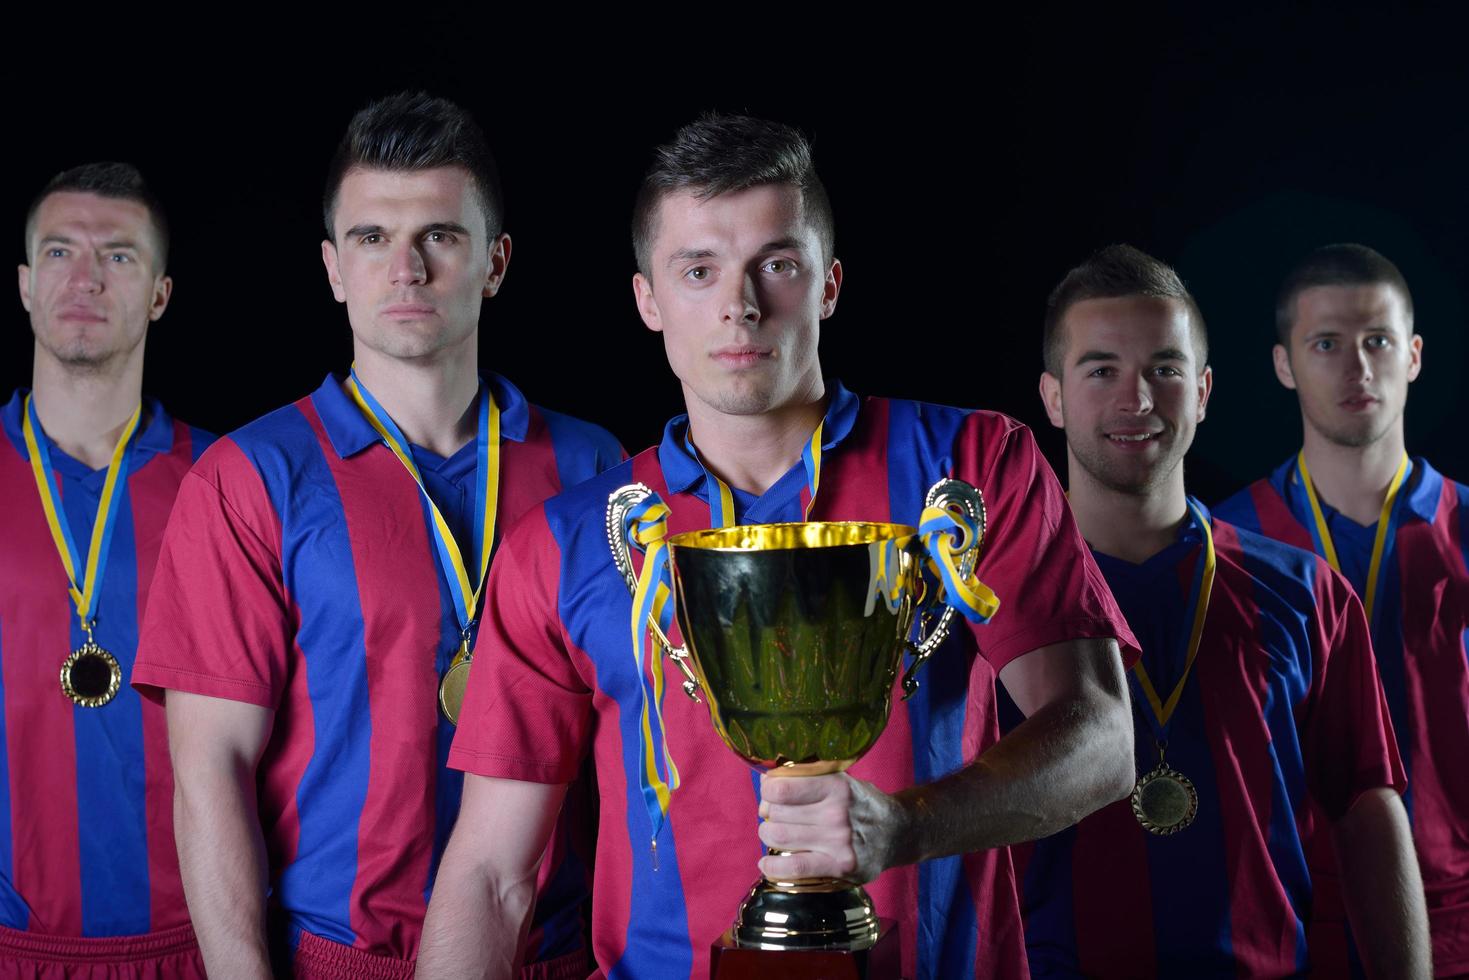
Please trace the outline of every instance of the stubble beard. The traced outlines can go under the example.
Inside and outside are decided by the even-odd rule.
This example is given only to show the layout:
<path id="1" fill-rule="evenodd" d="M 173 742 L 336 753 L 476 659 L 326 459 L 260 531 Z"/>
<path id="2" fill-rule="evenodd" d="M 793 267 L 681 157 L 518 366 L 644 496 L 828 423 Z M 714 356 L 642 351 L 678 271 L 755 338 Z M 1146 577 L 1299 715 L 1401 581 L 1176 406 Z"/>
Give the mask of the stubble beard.
<path id="1" fill-rule="evenodd" d="M 1070 451 L 1084 471 L 1096 482 L 1110 491 L 1129 496 L 1146 497 L 1165 485 L 1182 462 L 1183 453 L 1174 451 L 1175 442 L 1171 440 L 1165 454 L 1152 466 L 1135 465 L 1129 466 L 1119 465 L 1119 461 L 1108 455 L 1104 447 L 1096 446 L 1091 441 L 1074 441 L 1068 438 Z M 1094 439 L 1105 440 L 1106 435 L 1094 434 Z"/>

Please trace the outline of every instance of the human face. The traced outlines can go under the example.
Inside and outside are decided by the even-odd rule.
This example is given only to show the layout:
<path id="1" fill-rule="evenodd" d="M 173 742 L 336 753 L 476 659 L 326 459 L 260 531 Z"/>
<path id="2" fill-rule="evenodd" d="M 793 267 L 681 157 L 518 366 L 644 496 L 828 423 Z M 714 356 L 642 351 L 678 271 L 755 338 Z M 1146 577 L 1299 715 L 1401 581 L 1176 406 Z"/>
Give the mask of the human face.
<path id="1" fill-rule="evenodd" d="M 1305 289 L 1297 296 L 1289 349 L 1277 343 L 1273 352 L 1277 377 L 1284 386 L 1297 391 L 1305 424 L 1332 443 L 1354 449 L 1371 445 L 1400 428 L 1409 385 L 1421 371 L 1422 338 L 1412 332 L 1412 322 L 1401 293 L 1389 284 L 1346 286 L 1319 286 Z"/>
<path id="2" fill-rule="evenodd" d="M 506 234 L 490 242 L 477 191 L 467 170 L 451 166 L 420 171 L 350 170 L 340 185 L 334 216 L 334 239 L 322 242 L 323 259 L 335 299 L 346 304 L 358 358 L 381 356 L 396 360 L 431 360 L 461 356 L 473 349 L 482 299 L 496 294 L 509 261 L 510 241 Z"/>
<path id="3" fill-rule="evenodd" d="M 142 203 L 84 192 L 62 191 L 45 197 L 34 216 L 27 245 L 29 262 L 18 267 L 21 302 L 30 315 L 38 357 L 48 358 L 70 370 L 105 371 L 117 363 L 140 357 L 148 325 L 164 313 L 173 283 L 158 267 L 156 235 L 148 209 Z"/>
<path id="4" fill-rule="evenodd" d="M 658 205 L 650 277 L 634 276 L 635 297 L 646 326 L 662 334 L 670 367 L 681 382 L 691 413 L 704 407 L 721 414 L 742 416 L 763 414 L 820 397 L 822 384 L 818 355 L 819 323 L 834 311 L 841 280 L 840 263 L 823 264 L 818 234 L 803 217 L 799 189 L 789 185 L 764 185 L 700 200 L 687 190 L 666 195 Z"/>
<path id="5" fill-rule="evenodd" d="M 1040 388 L 1052 424 L 1064 428 L 1071 459 L 1102 486 L 1120 493 L 1145 497 L 1165 487 L 1174 478 L 1203 418 L 1213 379 L 1209 367 L 1200 364 L 1192 342 L 1187 305 L 1177 299 L 1132 296 L 1080 301 L 1068 309 L 1062 323 L 1065 339 L 1062 378 L 1043 373 Z"/>

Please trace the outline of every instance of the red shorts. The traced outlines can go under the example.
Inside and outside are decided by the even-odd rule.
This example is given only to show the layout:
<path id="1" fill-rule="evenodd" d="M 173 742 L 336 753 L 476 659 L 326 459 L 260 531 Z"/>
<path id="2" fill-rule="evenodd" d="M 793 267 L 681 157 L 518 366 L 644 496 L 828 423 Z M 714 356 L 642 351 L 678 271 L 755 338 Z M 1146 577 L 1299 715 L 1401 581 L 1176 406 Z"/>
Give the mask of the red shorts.
<path id="1" fill-rule="evenodd" d="M 205 971 L 191 925 L 185 924 L 172 929 L 145 934 L 114 937 L 76 937 L 36 934 L 0 927 L 0 980 L 174 980 L 180 978 L 204 980 Z"/>
<path id="2" fill-rule="evenodd" d="M 347 946 L 322 938 L 303 930 L 292 963 L 293 972 L 297 980 L 413 980 L 415 965 L 412 961 L 386 956 Z M 585 950 L 578 950 L 552 960 L 528 965 L 521 971 L 521 980 L 583 980 L 589 974 Z"/>

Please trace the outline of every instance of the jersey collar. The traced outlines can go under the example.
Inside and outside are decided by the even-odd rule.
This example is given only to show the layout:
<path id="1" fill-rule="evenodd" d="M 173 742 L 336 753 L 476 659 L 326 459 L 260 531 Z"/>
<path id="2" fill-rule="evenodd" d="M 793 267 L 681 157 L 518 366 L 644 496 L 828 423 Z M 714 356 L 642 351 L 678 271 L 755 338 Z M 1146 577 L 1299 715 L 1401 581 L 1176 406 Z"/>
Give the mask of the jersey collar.
<path id="1" fill-rule="evenodd" d="M 329 374 L 311 398 L 334 449 L 341 458 L 347 458 L 378 442 L 382 439 L 343 390 L 341 381 Z M 482 392 L 487 383 L 501 412 L 500 427 L 502 441 L 522 442 L 526 439 L 529 423 L 529 405 L 520 390 L 506 379 L 491 372 L 480 379 Z"/>
<path id="2" fill-rule="evenodd" d="M 146 421 L 134 438 L 132 466 L 134 470 L 153 455 L 167 453 L 173 449 L 173 420 L 156 398 L 145 397 L 143 401 Z M 28 459 L 22 429 L 22 419 L 25 398 L 30 389 L 20 388 L 15 391 L 12 397 L 0 410 L 0 424 L 22 458 Z M 58 449 L 54 449 L 53 462 L 60 466 L 74 461 Z M 87 469 L 81 464 L 77 463 L 78 471 Z"/>
<path id="3" fill-rule="evenodd" d="M 686 413 L 673 417 L 667 424 L 657 453 L 666 484 L 671 493 L 684 493 L 701 484 L 706 473 L 699 459 L 689 451 L 685 439 L 689 421 Z M 822 451 L 829 450 L 845 439 L 853 427 L 860 407 L 860 399 L 835 379 L 827 384 L 829 399 L 824 421 Z M 800 466 L 799 460 L 793 465 Z"/>
<path id="4" fill-rule="evenodd" d="M 1402 491 L 1402 506 L 1422 521 L 1432 524 L 1437 513 L 1443 478 L 1423 457 L 1413 457 L 1407 486 Z M 1292 455 L 1271 474 L 1270 481 L 1275 490 L 1289 505 L 1291 509 L 1308 528 L 1312 519 L 1304 488 L 1299 479 L 1296 457 Z M 1323 502 L 1323 509 L 1331 509 Z"/>

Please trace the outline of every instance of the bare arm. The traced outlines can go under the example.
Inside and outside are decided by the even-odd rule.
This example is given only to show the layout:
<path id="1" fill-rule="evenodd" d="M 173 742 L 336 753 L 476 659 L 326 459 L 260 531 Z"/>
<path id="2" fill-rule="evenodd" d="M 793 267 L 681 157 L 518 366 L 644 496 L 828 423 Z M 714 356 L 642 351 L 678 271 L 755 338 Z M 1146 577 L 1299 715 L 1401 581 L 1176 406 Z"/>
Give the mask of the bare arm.
<path id="1" fill-rule="evenodd" d="M 257 806 L 254 772 L 273 725 L 274 712 L 251 704 L 169 690 L 165 701 L 174 778 L 174 823 L 185 897 L 209 975 L 236 978 L 271 978 L 265 934 L 264 910 L 267 882 L 267 865 Z"/>
<path id="2" fill-rule="evenodd" d="M 845 774 L 810 778 L 766 777 L 762 780 L 761 838 L 767 845 L 800 853 L 762 858 L 760 869 L 769 877 L 838 876 L 859 881 L 871 880 L 888 867 L 1034 839 L 1070 826 L 1089 813 L 1125 795 L 1133 784 L 1132 726 L 1121 661 L 1115 640 L 1074 640 L 1037 649 L 1010 662 L 999 677 L 1028 719 L 968 766 L 940 780 L 890 796 Z"/>
<path id="3" fill-rule="evenodd" d="M 1370 978 L 1428 978 L 1431 974 L 1431 955 L 1424 892 L 1405 809 L 1399 796 L 1391 788 L 1378 788 L 1364 792 L 1332 828 L 1343 893 L 1354 935 Z"/>
<path id="4" fill-rule="evenodd" d="M 545 784 L 467 775 L 458 819 L 441 861 L 426 919 L 417 968 L 418 977 L 480 977 L 510 980 L 517 976 L 534 905 L 538 869 L 567 788 L 565 784 Z"/>

